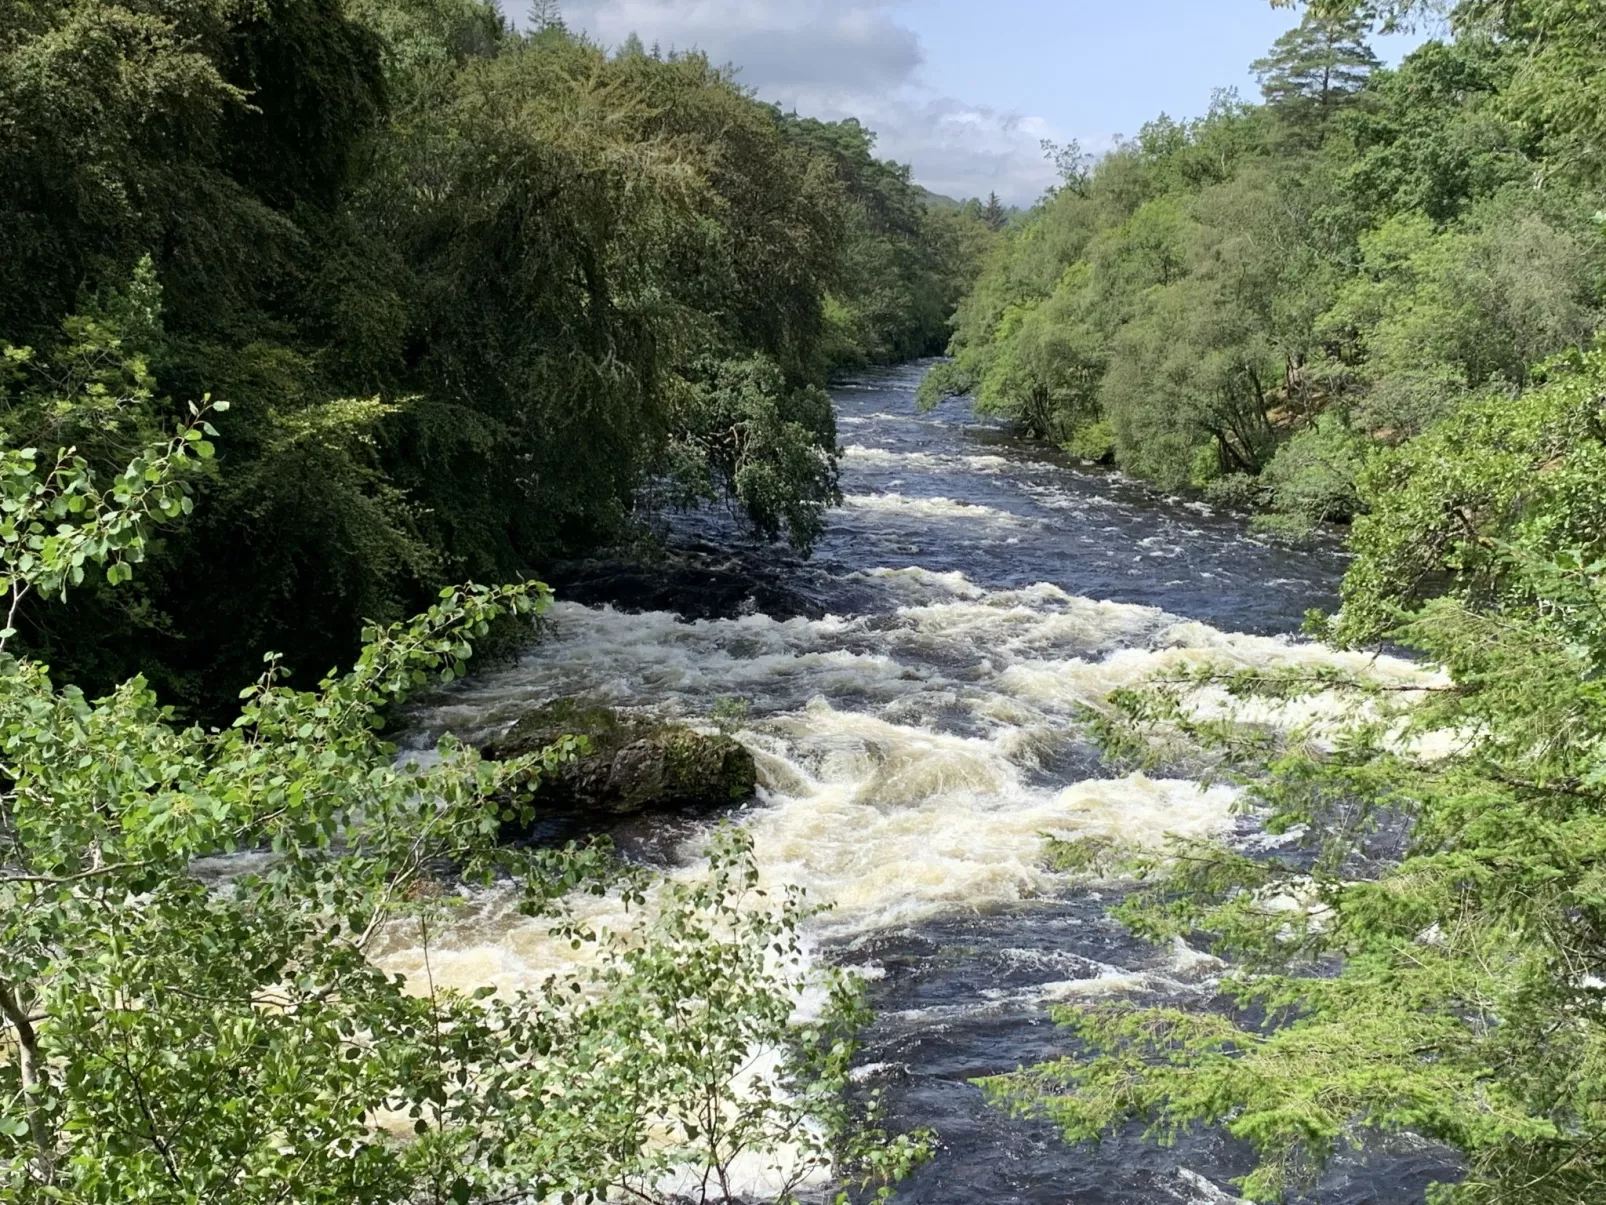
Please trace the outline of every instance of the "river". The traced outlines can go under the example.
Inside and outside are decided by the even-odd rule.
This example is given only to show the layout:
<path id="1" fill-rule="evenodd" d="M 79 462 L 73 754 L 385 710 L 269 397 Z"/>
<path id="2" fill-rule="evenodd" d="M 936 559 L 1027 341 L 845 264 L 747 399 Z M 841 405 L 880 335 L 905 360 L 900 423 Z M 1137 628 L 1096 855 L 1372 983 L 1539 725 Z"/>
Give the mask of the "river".
<path id="1" fill-rule="evenodd" d="M 1060 1205 L 1220 1205 L 1249 1163 L 1242 1148 L 1211 1134 L 1163 1150 L 1125 1132 L 1095 1149 L 1066 1147 L 1048 1127 L 1011 1118 L 987 1106 L 970 1080 L 1064 1052 L 1066 1043 L 1046 1015 L 1053 1003 L 1108 998 L 1205 1000 L 1220 965 L 1186 945 L 1157 951 L 1134 942 L 1105 917 L 1109 888 L 1071 887 L 1043 868 L 1041 833 L 1100 834 L 1153 843 L 1170 833 L 1257 841 L 1226 790 L 1112 774 L 1076 728 L 1075 708 L 1159 668 L 1207 658 L 1249 665 L 1336 657 L 1291 638 L 1307 608 L 1333 606 L 1344 557 L 1336 540 L 1297 548 L 1251 539 L 1242 519 L 1148 490 L 1115 474 L 1079 469 L 972 416 L 963 399 L 921 414 L 914 396 L 924 365 L 868 373 L 836 387 L 845 501 L 812 559 L 782 568 L 783 586 L 811 602 L 807 615 L 748 614 L 699 622 L 558 601 L 552 637 L 515 666 L 477 676 L 421 712 L 413 739 L 421 748 L 448 728 L 471 741 L 493 736 L 529 704 L 567 693 L 705 719 L 724 696 L 750 701 L 745 740 L 760 761 L 761 798 L 739 812 L 767 878 L 804 885 L 814 901 L 832 905 L 808 934 L 818 956 L 864 972 L 878 1016 L 863 1052 L 864 1074 L 886 1090 L 896 1123 L 932 1127 L 942 1142 L 936 1158 L 899 1189 L 898 1201 L 931 1205 L 1026 1202 Z M 508 910 L 489 909 L 433 956 L 436 980 L 511 988 L 539 984 L 553 954 L 537 929 Z M 1340 1160 L 1313 1198 L 1329 1205 L 1414 1203 L 1445 1165 L 1429 1147 L 1402 1142 Z M 677 861 L 697 837 L 684 820 L 627 823 L 616 836 L 639 856 Z M 683 531 L 714 546 L 736 539 L 732 526 L 714 516 L 687 521 Z"/>

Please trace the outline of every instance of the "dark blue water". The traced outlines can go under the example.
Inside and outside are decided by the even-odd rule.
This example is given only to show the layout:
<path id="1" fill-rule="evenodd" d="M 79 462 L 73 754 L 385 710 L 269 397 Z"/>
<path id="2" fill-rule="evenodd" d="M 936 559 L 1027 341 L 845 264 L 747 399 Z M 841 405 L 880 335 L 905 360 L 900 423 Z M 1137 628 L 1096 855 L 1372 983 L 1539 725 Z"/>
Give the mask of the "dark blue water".
<path id="1" fill-rule="evenodd" d="M 923 365 L 864 374 L 835 388 L 846 501 L 808 562 L 753 548 L 730 517 L 707 513 L 675 522 L 674 539 L 697 545 L 710 582 L 741 595 L 731 616 L 663 606 L 642 615 L 573 601 L 555 608 L 556 635 L 516 668 L 469 683 L 427 723 L 472 737 L 493 732 L 531 702 L 570 693 L 702 719 L 722 696 L 739 695 L 753 706 L 747 739 L 768 767 L 761 802 L 741 815 L 765 868 L 836 907 L 813 936 L 826 959 L 865 970 L 878 1019 L 866 1039 L 864 1077 L 884 1090 L 895 1124 L 935 1130 L 939 1154 L 900 1189 L 899 1201 L 937 1205 L 1016 1202 L 1049 1205 L 1223 1205 L 1250 1154 L 1215 1132 L 1163 1149 L 1128 1130 L 1093 1148 L 1066 1146 L 1050 1128 L 993 1109 L 972 1081 L 1072 1050 L 1048 1015 L 1053 1004 L 1106 999 L 1210 1004 L 1219 966 L 1188 947 L 1154 950 L 1134 941 L 1105 916 L 1119 886 L 1074 887 L 1041 867 L 1041 830 L 1146 841 L 1176 830 L 1252 841 L 1253 826 L 1189 784 L 1123 779 L 1106 769 L 1078 726 L 1079 706 L 1180 658 L 1223 657 L 1249 665 L 1317 653 L 1287 641 L 1309 608 L 1332 608 L 1345 561 L 1336 537 L 1296 547 L 1250 537 L 1244 520 L 1013 440 L 958 399 L 923 414 L 914 400 Z M 1449 1170 L 1439 1151 L 1406 1140 L 1343 1157 L 1312 1195 L 1326 1205 L 1406 1205 Z M 639 820 L 617 834 L 627 846 L 671 848 L 687 835 L 686 821 Z M 587 603 L 605 602 L 616 578 L 593 579 Z"/>
<path id="2" fill-rule="evenodd" d="M 858 569 L 909 564 L 935 570 L 959 570 L 978 584 L 1002 589 L 1049 581 L 1075 595 L 1157 607 L 1228 631 L 1264 634 L 1296 631 L 1307 609 L 1335 607 L 1344 558 L 1338 539 L 1327 535 L 1301 547 L 1251 537 L 1239 516 L 1218 514 L 1200 501 L 1169 497 L 1113 472 L 1082 467 L 1047 448 L 1012 440 L 998 423 L 974 418 L 968 398 L 951 399 L 927 414 L 917 411 L 913 395 L 926 366 L 912 365 L 861 376 L 834 389 L 843 455 L 842 487 L 851 504 L 831 519 L 829 534 L 816 554 L 822 568 Z M 995 509 L 1022 520 L 1018 528 L 1002 527 L 979 515 L 975 522 L 935 520 L 918 506 L 854 506 L 853 499 L 890 495 Z"/>
<path id="3" fill-rule="evenodd" d="M 1087 468 L 973 417 L 969 399 L 954 399 L 925 414 L 912 405 L 922 368 L 906 367 L 857 377 L 835 389 L 846 494 L 951 500 L 1017 515 L 1027 526 L 1017 531 L 985 520 L 933 522 L 920 507 L 847 507 L 818 551 L 822 566 L 853 568 L 907 564 L 961 572 L 978 584 L 1002 589 L 1049 581 L 1073 594 L 1161 608 L 1231 633 L 1296 633 L 1307 610 L 1334 608 L 1346 557 L 1330 534 L 1298 547 L 1249 535 L 1244 518 L 1154 491 L 1115 473 Z M 1040 1004 L 1042 987 L 1078 969 L 1160 967 L 1167 961 L 1139 945 L 1103 915 L 1108 901 L 1078 892 L 1052 903 L 928 923 L 918 929 L 861 940 L 843 961 L 871 956 L 886 973 L 873 995 L 880 1016 L 866 1053 L 902 1124 L 934 1127 L 941 1139 L 940 1155 L 903 1188 L 898 1200 L 936 1205 L 968 1205 L 975 1201 L 1133 1205 L 1227 1200 L 1231 1181 L 1254 1165 L 1249 1151 L 1217 1134 L 1201 1135 L 1167 1151 L 1145 1140 L 1135 1126 L 1094 1149 L 1067 1147 L 1049 1125 L 1021 1122 L 985 1102 L 972 1080 L 1068 1053 L 1069 1045 Z M 1428 1184 L 1450 1172 L 1440 1151 L 1406 1140 L 1342 1158 L 1311 1198 L 1336 1205 L 1420 1202 Z M 1131 999 L 1173 999 L 1164 991 L 1130 993 Z"/>

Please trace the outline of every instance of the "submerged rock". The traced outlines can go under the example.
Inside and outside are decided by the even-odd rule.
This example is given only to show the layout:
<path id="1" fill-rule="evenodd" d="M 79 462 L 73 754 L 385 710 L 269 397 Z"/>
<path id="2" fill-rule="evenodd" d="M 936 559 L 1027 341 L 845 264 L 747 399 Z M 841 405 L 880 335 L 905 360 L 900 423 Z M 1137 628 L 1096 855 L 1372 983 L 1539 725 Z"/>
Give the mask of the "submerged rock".
<path id="1" fill-rule="evenodd" d="M 682 811 L 730 804 L 751 796 L 756 788 L 756 766 L 750 753 L 738 742 L 726 736 L 702 734 L 684 725 L 629 714 L 571 699 L 559 699 L 538 707 L 521 718 L 501 739 L 484 748 L 486 758 L 507 760 L 543 750 L 566 736 L 585 737 L 591 751 L 567 762 L 542 781 L 535 801 L 538 812 L 622 816 L 648 811 Z M 504 835 L 515 840 L 529 835 L 516 827 Z"/>
<path id="2" fill-rule="evenodd" d="M 548 566 L 543 576 L 563 599 L 589 606 L 610 605 L 625 612 L 671 612 L 688 621 L 730 619 L 758 613 L 778 619 L 823 618 L 827 609 L 803 587 L 807 574 L 798 558 L 771 548 L 758 555 L 695 541 L 678 543 L 657 561 L 591 559 Z"/>

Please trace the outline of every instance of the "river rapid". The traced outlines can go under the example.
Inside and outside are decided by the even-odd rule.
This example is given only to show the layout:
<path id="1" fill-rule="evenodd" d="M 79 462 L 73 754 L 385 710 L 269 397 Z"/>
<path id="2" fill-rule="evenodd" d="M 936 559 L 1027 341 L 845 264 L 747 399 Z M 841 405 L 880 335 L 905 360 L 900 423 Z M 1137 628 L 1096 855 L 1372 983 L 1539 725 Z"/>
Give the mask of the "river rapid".
<path id="1" fill-rule="evenodd" d="M 898 1201 L 948 1205 L 1013 1202 L 1095 1205 L 1221 1205 L 1232 1200 L 1228 1182 L 1251 1166 L 1244 1150 L 1215 1134 L 1161 1149 L 1125 1132 L 1094 1149 L 1064 1146 L 1048 1126 L 1016 1120 L 988 1106 L 971 1080 L 1067 1051 L 1047 1012 L 1053 1004 L 1107 998 L 1207 1000 L 1220 965 L 1195 948 L 1148 949 L 1105 918 L 1113 889 L 1070 885 L 1044 869 L 1042 833 L 1160 843 L 1168 833 L 1260 841 L 1224 790 L 1107 771 L 1073 719 L 1077 708 L 1161 668 L 1207 659 L 1250 665 L 1347 659 L 1291 638 L 1307 608 L 1333 606 L 1344 560 L 1337 541 L 1297 549 L 1251 539 L 1241 519 L 1154 492 L 1114 474 L 1077 468 L 974 417 L 963 399 L 920 414 L 914 399 L 923 364 L 865 374 L 835 388 L 846 499 L 812 559 L 780 569 L 780 586 L 810 601 L 803 616 L 766 615 L 759 590 L 747 615 L 699 621 L 558 601 L 552 636 L 516 665 L 475 677 L 421 711 L 410 742 L 423 749 L 448 729 L 471 741 L 494 737 L 528 705 L 568 694 L 705 721 L 722 697 L 742 696 L 751 707 L 741 738 L 757 755 L 760 798 L 737 813 L 769 881 L 799 884 L 831 910 L 810 923 L 814 956 L 864 973 L 878 1017 L 867 1037 L 862 1075 L 885 1089 L 897 1125 L 932 1127 L 941 1141 L 937 1157 L 900 1188 Z M 541 929 L 505 907 L 486 906 L 432 953 L 435 980 L 462 986 L 536 987 L 559 958 Z M 1342 1159 L 1313 1198 L 1329 1205 L 1415 1203 L 1444 1164 L 1432 1149 L 1407 1142 Z M 663 819 L 630 821 L 614 834 L 628 853 L 676 866 L 693 860 L 699 824 Z M 735 527 L 705 515 L 680 530 L 708 545 L 735 547 Z"/>

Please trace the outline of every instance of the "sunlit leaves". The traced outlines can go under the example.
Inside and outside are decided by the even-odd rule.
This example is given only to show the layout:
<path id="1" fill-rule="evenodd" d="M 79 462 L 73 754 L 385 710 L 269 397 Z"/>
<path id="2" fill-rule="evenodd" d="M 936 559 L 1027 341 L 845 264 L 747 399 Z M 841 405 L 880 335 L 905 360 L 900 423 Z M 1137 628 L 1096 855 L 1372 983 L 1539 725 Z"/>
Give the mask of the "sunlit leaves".
<path id="1" fill-rule="evenodd" d="M 1378 463 L 1372 515 L 1360 530 L 1340 635 L 1392 638 L 1416 650 L 1445 677 L 1413 680 L 1324 669 L 1248 670 L 1200 665 L 1112 697 L 1096 725 L 1113 755 L 1205 769 L 1243 787 L 1243 808 L 1283 842 L 1282 853 L 1248 853 L 1195 844 L 1116 864 L 1147 879 L 1118 911 L 1135 932 L 1154 940 L 1206 940 L 1234 965 L 1207 1013 L 1117 1007 L 1067 1012 L 1080 1052 L 989 1086 L 1003 1101 L 1058 1121 L 1070 1138 L 1091 1139 L 1131 1116 L 1148 1120 L 1162 1137 L 1216 1123 L 1256 1146 L 1263 1162 L 1243 1185 L 1252 1200 L 1276 1200 L 1304 1189 L 1334 1155 L 1376 1133 L 1412 1132 L 1444 1143 L 1465 1157 L 1467 1177 L 1434 1200 L 1559 1205 L 1590 1199 L 1606 1175 L 1600 1156 L 1606 1117 L 1606 940 L 1606 790 L 1606 567 L 1598 523 L 1601 366 L 1594 355 L 1551 369 L 1551 382 L 1521 399 L 1472 408 Z M 1085 870 L 1102 851 L 1064 851 L 1071 866 Z M 1289 705 L 1311 705 L 1315 718 L 1292 724 Z"/>
<path id="2" fill-rule="evenodd" d="M 413 621 L 368 626 L 356 665 L 309 690 L 292 689 L 272 654 L 229 727 L 182 725 L 139 677 L 98 700 L 54 683 L 44 665 L 0 653 L 0 1196 L 24 1202 L 399 1205 L 427 1201 L 598 1200 L 627 1189 L 643 1200 L 730 1197 L 735 1166 L 769 1161 L 785 1198 L 821 1178 L 881 1189 L 923 1157 L 925 1142 L 883 1133 L 874 1103 L 855 1108 L 846 1089 L 861 1011 L 845 979 L 815 975 L 804 961 L 797 928 L 808 911 L 798 892 L 767 899 L 746 839 L 729 830 L 714 838 L 707 878 L 658 884 L 620 870 L 603 844 L 532 852 L 498 845 L 505 820 L 530 821 L 541 776 L 580 749 L 573 737 L 524 758 L 493 764 L 448 735 L 427 759 L 400 759 L 379 733 L 398 704 L 466 673 L 476 643 L 503 617 L 531 619 L 550 599 L 544 585 L 449 587 Z M 172 441 L 137 458 L 103 491 L 82 462 L 15 449 L 0 453 L 0 493 L 9 525 L 0 560 L 15 598 L 33 589 L 70 590 L 72 568 L 103 565 L 121 582 L 150 522 L 180 511 L 186 477 L 206 457 L 205 409 Z M 526 994 L 452 990 L 386 973 L 372 958 L 376 946 L 448 926 L 465 890 L 498 886 L 570 944 L 577 962 Z M 591 926 L 568 912 L 569 899 L 613 892 L 639 920 L 621 931 Z M 832 1001 L 815 1022 L 794 1024 L 799 999 L 818 986 Z"/>

